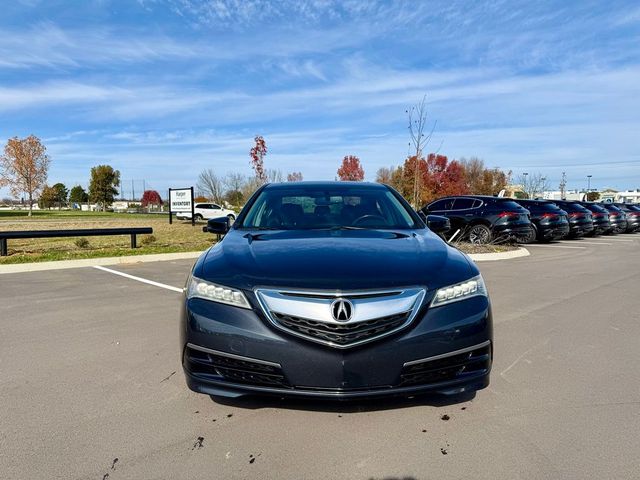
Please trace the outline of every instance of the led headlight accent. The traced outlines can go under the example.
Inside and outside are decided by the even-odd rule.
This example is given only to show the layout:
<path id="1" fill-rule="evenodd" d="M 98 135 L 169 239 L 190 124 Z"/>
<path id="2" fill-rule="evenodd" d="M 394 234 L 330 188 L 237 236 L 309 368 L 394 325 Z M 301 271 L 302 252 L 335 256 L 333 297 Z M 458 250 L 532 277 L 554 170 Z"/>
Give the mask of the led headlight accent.
<path id="1" fill-rule="evenodd" d="M 250 309 L 251 307 L 243 293 L 237 290 L 208 282 L 193 276 L 189 280 L 187 288 L 187 298 L 199 298 L 220 303 L 222 303 L 244 308 Z"/>
<path id="2" fill-rule="evenodd" d="M 470 280 L 457 284 L 441 288 L 437 291 L 430 305 L 434 307 L 470 298 L 474 296 L 487 296 L 486 288 L 482 276 L 478 275 Z"/>

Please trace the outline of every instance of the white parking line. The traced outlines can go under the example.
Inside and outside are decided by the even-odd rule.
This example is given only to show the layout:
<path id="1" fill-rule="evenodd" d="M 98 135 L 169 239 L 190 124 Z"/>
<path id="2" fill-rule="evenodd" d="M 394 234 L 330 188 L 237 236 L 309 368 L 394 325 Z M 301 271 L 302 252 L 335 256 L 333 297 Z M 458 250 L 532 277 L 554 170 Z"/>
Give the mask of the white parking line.
<path id="1" fill-rule="evenodd" d="M 110 273 L 121 276 L 126 278 L 144 283 L 169 290 L 181 293 L 183 292 L 183 289 L 146 279 L 128 274 L 115 270 L 101 266 L 94 266 L 93 268 Z"/>
<path id="2" fill-rule="evenodd" d="M 577 249 L 585 249 L 588 247 L 572 246 L 560 245 L 532 244 L 527 244 L 526 246 L 527 248 L 532 247 L 554 248 Z"/>
<path id="3" fill-rule="evenodd" d="M 617 242 L 634 242 L 635 240 L 630 239 L 612 238 L 603 238 L 602 240 Z M 600 240 L 598 239 L 592 239 L 595 240 Z"/>
<path id="4" fill-rule="evenodd" d="M 613 243 L 598 242 L 584 241 L 580 240 L 576 242 L 574 241 L 559 241 L 559 243 L 576 243 L 580 244 L 597 245 L 613 245 Z"/>

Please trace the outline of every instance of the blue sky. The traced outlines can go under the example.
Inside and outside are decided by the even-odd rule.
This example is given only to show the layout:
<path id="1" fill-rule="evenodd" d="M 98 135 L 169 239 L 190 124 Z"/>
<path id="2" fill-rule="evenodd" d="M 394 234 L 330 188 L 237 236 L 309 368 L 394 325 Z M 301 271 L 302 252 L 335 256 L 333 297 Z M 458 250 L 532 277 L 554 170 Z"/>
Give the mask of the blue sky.
<path id="1" fill-rule="evenodd" d="M 91 1 L 24 0 L 4 3 L 0 23 L 0 140 L 33 133 L 44 140 L 52 159 L 49 183 L 87 184 L 90 167 L 105 162 L 120 170 L 127 191 L 132 179 L 162 191 L 171 186 L 193 185 L 201 169 L 212 168 L 221 175 L 234 170 L 251 175 L 248 152 L 254 135 L 263 134 L 270 149 L 265 166 L 286 172 L 301 171 L 306 179 L 332 179 L 344 154 L 360 156 L 368 180 L 373 180 L 378 167 L 401 164 L 407 153 L 408 136 L 405 110 L 426 95 L 431 119 L 438 121 L 431 147 L 452 158 L 479 156 L 488 165 L 519 173 L 544 173 L 556 188 L 563 170 L 567 172 L 569 188 L 584 188 L 589 173 L 594 187 L 640 188 L 640 6 L 639 2 L 539 1 L 442 1 L 226 0 L 204 1 L 187 0 Z"/>

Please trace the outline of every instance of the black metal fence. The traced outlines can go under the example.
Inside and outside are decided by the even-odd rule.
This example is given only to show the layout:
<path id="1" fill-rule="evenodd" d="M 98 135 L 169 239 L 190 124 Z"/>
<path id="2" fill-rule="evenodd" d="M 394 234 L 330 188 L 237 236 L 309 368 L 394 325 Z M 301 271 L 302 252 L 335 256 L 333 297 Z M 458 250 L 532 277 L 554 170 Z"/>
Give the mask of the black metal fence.
<path id="1" fill-rule="evenodd" d="M 142 234 L 153 234 L 153 227 L 123 227 L 121 228 L 85 229 L 51 230 L 11 231 L 0 232 L 0 256 L 7 256 L 8 252 L 7 242 L 11 239 L 46 238 L 71 237 L 98 236 L 130 235 L 131 239 L 131 248 L 137 248 L 137 240 L 136 236 Z"/>

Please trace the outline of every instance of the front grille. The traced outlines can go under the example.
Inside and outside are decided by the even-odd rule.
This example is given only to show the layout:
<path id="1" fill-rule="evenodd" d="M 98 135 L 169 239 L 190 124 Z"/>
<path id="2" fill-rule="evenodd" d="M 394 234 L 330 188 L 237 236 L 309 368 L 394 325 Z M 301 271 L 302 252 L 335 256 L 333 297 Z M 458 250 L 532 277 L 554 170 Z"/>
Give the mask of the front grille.
<path id="1" fill-rule="evenodd" d="M 387 333 L 402 326 L 409 318 L 411 312 L 405 312 L 362 322 L 339 324 L 316 321 L 299 317 L 272 312 L 273 318 L 283 327 L 291 331 L 338 345 L 346 345 L 370 339 Z"/>
<path id="2" fill-rule="evenodd" d="M 276 387 L 290 387 L 280 366 L 275 364 L 258 362 L 247 358 L 235 356 L 228 356 L 220 352 L 200 350 L 188 345 L 185 352 L 185 358 L 188 364 L 188 368 L 191 374 L 214 380 L 224 380 L 235 383 Z"/>
<path id="3" fill-rule="evenodd" d="M 399 386 L 406 386 L 427 384 L 462 379 L 466 377 L 486 373 L 489 371 L 491 362 L 491 345 L 487 344 L 473 349 L 441 357 L 436 357 L 417 362 L 413 362 L 403 367 L 401 374 L 401 380 Z"/>
<path id="4" fill-rule="evenodd" d="M 405 287 L 386 290 L 330 291 L 275 289 L 260 288 L 254 291 L 267 320 L 275 327 L 292 335 L 335 348 L 351 348 L 392 334 L 410 325 L 420 310 L 426 291 L 423 287 Z M 335 311 L 336 305 L 343 309 L 345 304 L 350 307 L 346 310 Z M 339 318 L 340 312 L 344 313 L 344 318 Z"/>

